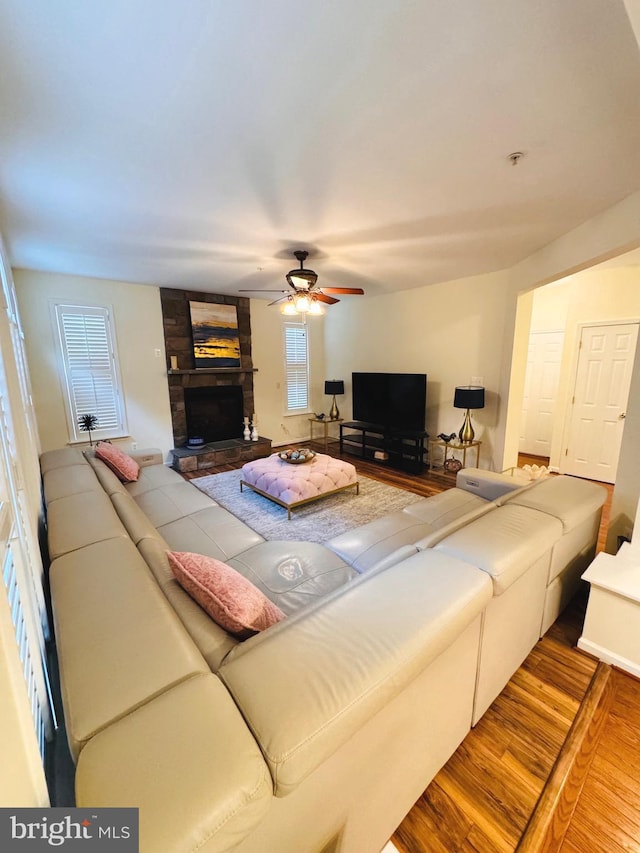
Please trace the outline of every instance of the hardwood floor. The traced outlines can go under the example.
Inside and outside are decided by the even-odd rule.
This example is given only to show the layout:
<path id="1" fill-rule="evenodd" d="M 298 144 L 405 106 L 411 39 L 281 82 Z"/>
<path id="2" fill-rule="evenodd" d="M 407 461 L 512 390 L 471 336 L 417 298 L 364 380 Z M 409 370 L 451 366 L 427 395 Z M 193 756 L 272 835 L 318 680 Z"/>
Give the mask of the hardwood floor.
<path id="1" fill-rule="evenodd" d="M 591 762 L 568 829 L 558 849 L 559 853 L 617 853 L 640 850 L 640 681 L 619 671 L 612 670 L 613 693 L 609 711 L 601 729 Z"/>
<path id="2" fill-rule="evenodd" d="M 528 656 L 497 699 L 413 807 L 391 839 L 399 853 L 512 853 L 516 850 L 560 754 L 597 667 L 598 662 L 575 648 L 582 627 L 587 592 L 585 588 Z M 571 822 L 560 847 L 550 848 L 560 853 L 614 853 L 640 848 L 640 682 L 617 673 L 620 683 L 602 739 L 602 746 L 594 757 Z M 412 475 L 344 454 L 361 474 L 427 497 L 455 485 L 455 476 L 436 471 Z M 607 533 L 604 518 L 598 543 L 601 549 Z M 612 490 L 610 486 L 605 516 L 607 520 Z M 336 443 L 328 450 L 338 457 Z M 233 464 L 219 470 L 231 470 Z M 318 443 L 313 448 L 324 451 Z"/>

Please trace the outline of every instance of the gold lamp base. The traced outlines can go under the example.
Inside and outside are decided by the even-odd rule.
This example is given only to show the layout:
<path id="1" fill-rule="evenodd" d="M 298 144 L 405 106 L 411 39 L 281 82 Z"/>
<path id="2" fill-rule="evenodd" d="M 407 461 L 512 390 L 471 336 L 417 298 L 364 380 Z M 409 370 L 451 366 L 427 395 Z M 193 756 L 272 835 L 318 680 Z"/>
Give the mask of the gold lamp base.
<path id="1" fill-rule="evenodd" d="M 460 430 L 458 436 L 461 443 L 469 443 L 473 441 L 475 434 L 471 423 L 470 410 L 467 408 L 463 425 Z"/>
<path id="2" fill-rule="evenodd" d="M 329 415 L 330 420 L 338 420 L 340 416 L 336 400 L 336 396 L 334 393 L 333 398 L 332 405 L 330 410 Z"/>

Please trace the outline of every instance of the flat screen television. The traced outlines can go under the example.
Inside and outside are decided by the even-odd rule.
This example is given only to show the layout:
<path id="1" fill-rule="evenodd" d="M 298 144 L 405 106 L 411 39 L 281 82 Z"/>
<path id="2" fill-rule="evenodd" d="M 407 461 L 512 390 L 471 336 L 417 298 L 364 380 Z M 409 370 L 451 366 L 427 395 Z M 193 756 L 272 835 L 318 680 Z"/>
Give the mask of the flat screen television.
<path id="1" fill-rule="evenodd" d="M 352 375 L 353 419 L 391 428 L 421 431 L 425 429 L 427 374 L 391 373 L 370 373 L 354 372 Z"/>

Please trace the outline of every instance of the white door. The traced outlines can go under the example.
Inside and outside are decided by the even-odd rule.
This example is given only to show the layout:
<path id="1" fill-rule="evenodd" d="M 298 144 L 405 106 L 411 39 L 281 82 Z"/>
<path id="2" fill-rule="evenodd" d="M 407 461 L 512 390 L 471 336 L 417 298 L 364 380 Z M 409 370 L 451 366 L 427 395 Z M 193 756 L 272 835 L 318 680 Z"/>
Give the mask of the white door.
<path id="1" fill-rule="evenodd" d="M 582 327 L 581 337 L 568 440 L 561 466 L 564 473 L 611 483 L 615 482 L 638 333 L 638 323 Z"/>
<path id="2" fill-rule="evenodd" d="M 526 371 L 519 449 L 521 453 L 546 457 L 551 456 L 551 442 L 562 354 L 564 334 L 561 330 L 554 332 L 535 332 L 530 335 L 528 359 Z"/>

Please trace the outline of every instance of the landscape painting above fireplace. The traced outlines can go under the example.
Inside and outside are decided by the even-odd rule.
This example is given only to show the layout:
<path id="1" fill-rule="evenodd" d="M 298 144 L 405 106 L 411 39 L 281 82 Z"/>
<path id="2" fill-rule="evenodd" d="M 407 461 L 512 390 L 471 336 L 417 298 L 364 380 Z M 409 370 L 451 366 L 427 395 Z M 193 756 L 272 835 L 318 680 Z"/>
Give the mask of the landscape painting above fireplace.
<path id="1" fill-rule="evenodd" d="M 236 306 L 205 302 L 189 301 L 195 368 L 227 368 L 240 367 L 240 346 Z"/>

